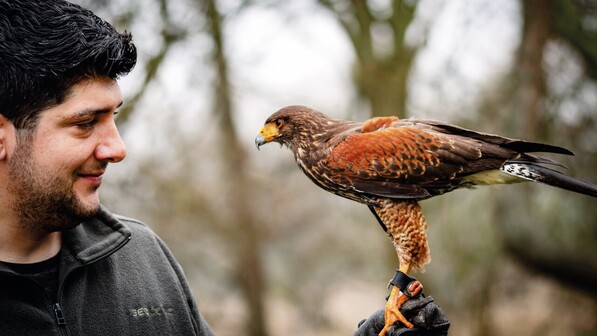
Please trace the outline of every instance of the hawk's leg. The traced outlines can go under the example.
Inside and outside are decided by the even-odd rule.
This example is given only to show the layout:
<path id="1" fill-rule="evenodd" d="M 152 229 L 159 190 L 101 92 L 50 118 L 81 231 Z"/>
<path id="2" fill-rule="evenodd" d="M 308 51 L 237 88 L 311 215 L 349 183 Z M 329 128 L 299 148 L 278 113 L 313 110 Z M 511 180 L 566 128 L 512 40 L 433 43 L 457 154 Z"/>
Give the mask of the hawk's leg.
<path id="1" fill-rule="evenodd" d="M 400 311 L 400 307 L 410 298 L 419 294 L 423 288 L 419 281 L 417 281 L 405 275 L 409 271 L 410 265 L 400 265 L 400 271 L 402 274 L 401 278 L 408 281 L 401 281 L 400 285 L 393 281 L 397 278 L 392 279 L 391 286 L 392 287 L 391 292 L 386 304 L 384 316 L 385 322 L 384 327 L 379 334 L 379 336 L 385 336 L 391 326 L 398 322 L 400 322 L 408 328 L 413 328 L 413 324 L 406 320 L 406 319 Z M 406 287 L 401 289 L 399 286 Z"/>
<path id="2" fill-rule="evenodd" d="M 421 292 L 422 288 L 420 283 L 407 275 L 411 268 L 422 269 L 423 265 L 429 261 L 429 250 L 427 244 L 426 232 L 427 225 L 421 209 L 417 201 L 413 200 L 407 200 L 403 201 L 387 199 L 375 199 L 376 204 L 371 206 L 378 220 L 386 230 L 387 233 L 392 240 L 398 256 L 400 264 L 398 275 L 399 279 L 395 277 L 392 281 L 392 290 L 385 308 L 385 326 L 378 336 L 385 336 L 389 329 L 394 323 L 399 321 L 410 329 L 414 326 L 398 311 L 405 301 Z"/>

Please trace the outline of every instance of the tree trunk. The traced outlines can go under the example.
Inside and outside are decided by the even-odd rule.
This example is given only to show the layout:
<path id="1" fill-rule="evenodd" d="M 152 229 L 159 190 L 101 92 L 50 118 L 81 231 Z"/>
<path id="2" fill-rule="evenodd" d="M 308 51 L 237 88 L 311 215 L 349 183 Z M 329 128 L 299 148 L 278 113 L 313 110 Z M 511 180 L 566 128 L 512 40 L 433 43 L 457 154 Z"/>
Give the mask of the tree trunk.
<path id="1" fill-rule="evenodd" d="M 519 87 L 518 91 L 520 102 L 519 107 L 522 118 L 511 118 L 515 123 L 513 128 L 517 134 L 524 134 L 526 138 L 535 139 L 541 138 L 541 130 L 546 130 L 545 115 L 546 80 L 543 68 L 543 59 L 544 51 L 551 35 L 551 20 L 549 10 L 549 0 L 524 0 L 523 5 L 523 36 L 518 57 L 518 65 L 517 72 Z"/>
<path id="2" fill-rule="evenodd" d="M 405 37 L 407 29 L 414 16 L 415 5 L 407 4 L 408 1 L 397 0 L 391 2 L 391 7 L 387 8 L 387 15 L 374 12 L 367 1 L 359 0 L 352 0 L 348 1 L 318 0 L 321 4 L 333 13 L 351 41 L 356 57 L 356 62 L 354 66 L 354 82 L 359 95 L 370 103 L 371 111 L 371 116 L 385 116 L 394 115 L 402 118 L 406 118 L 407 84 L 409 72 L 414 55 L 414 51 L 405 45 Z M 391 36 L 386 38 L 375 38 L 379 34 Z"/>
<path id="3" fill-rule="evenodd" d="M 506 197 L 499 197 L 496 201 L 495 216 L 502 225 L 499 227 L 503 235 L 505 248 L 516 261 L 531 270 L 539 272 L 571 287 L 582 290 L 595 297 L 596 291 L 591 285 L 597 281 L 597 261 L 589 255 L 594 252 L 592 247 L 581 248 L 583 237 L 589 235 L 585 221 L 595 222 L 590 207 L 582 204 L 592 201 L 582 196 L 570 195 L 572 199 L 578 197 L 573 209 L 567 209 L 568 212 L 586 212 L 585 216 L 576 216 L 577 222 L 562 222 L 567 217 L 556 213 L 549 216 L 549 209 L 543 209 L 544 213 L 539 212 L 541 203 L 528 185 L 527 188 L 519 188 L 519 192 L 510 194 Z M 555 130 L 563 128 L 558 123 L 557 107 L 548 106 L 547 102 L 551 94 L 548 90 L 544 57 L 547 44 L 555 38 L 561 37 L 557 30 L 558 22 L 562 14 L 556 11 L 563 1 L 557 0 L 523 0 L 522 4 L 524 24 L 522 42 L 519 50 L 517 66 L 514 70 L 515 80 L 512 90 L 514 98 L 505 104 L 511 104 L 511 115 L 506 116 L 506 133 L 532 140 L 553 143 L 561 143 L 567 140 L 558 136 Z M 563 226 L 567 236 L 574 237 L 577 241 L 572 247 L 564 238 L 553 234 L 561 231 Z M 533 209 L 532 220 L 524 215 L 529 208 Z M 562 206 L 568 201 L 561 199 Z"/>
<path id="4" fill-rule="evenodd" d="M 225 177 L 229 207 L 224 210 L 231 213 L 233 232 L 232 241 L 236 242 L 234 248 L 237 253 L 237 278 L 242 295 L 248 306 L 248 318 L 246 322 L 247 336 L 263 336 L 267 335 L 265 320 L 263 268 L 260 252 L 261 242 L 255 214 L 251 211 L 250 200 L 250 181 L 247 171 L 246 154 L 239 141 L 233 118 L 233 111 L 227 62 L 221 24 L 223 19 L 217 8 L 215 0 L 205 0 L 205 10 L 211 37 L 214 45 L 213 60 L 217 73 L 214 96 L 214 115 L 218 120 L 222 136 L 219 142 L 222 155 L 223 172 Z"/>

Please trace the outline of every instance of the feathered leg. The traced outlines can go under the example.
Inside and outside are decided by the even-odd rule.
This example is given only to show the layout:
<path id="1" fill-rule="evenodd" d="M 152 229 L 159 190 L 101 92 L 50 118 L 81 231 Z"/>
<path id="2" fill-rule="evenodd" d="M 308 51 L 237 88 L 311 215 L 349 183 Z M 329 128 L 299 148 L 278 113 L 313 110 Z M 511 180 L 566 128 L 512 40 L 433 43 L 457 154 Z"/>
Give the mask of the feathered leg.
<path id="1" fill-rule="evenodd" d="M 427 243 L 426 233 L 427 225 L 419 204 L 415 201 L 379 200 L 378 204 L 372 207 L 377 217 L 382 223 L 393 242 L 397 252 L 400 263 L 400 271 L 407 275 L 412 267 L 421 269 L 423 265 L 429 261 L 429 251 Z M 385 308 L 385 326 L 378 336 L 385 336 L 390 327 L 395 323 L 399 321 L 409 328 L 414 327 L 406 319 L 399 310 L 403 303 L 408 300 L 411 296 L 417 295 L 423 288 L 417 280 L 413 288 L 402 288 L 392 285 L 392 289 Z M 403 294 L 408 289 L 410 296 Z"/>

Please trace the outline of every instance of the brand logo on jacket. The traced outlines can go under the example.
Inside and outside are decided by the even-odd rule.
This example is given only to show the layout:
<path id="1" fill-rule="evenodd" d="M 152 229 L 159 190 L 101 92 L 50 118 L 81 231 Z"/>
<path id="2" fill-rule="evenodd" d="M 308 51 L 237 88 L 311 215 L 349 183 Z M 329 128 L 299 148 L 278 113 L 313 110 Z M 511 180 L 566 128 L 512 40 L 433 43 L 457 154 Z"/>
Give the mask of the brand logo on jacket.
<path id="1" fill-rule="evenodd" d="M 150 307 L 142 307 L 135 309 L 130 309 L 130 312 L 133 317 L 138 318 L 146 317 L 147 318 L 155 316 L 173 314 L 175 309 L 171 307 L 159 306 L 152 306 Z"/>

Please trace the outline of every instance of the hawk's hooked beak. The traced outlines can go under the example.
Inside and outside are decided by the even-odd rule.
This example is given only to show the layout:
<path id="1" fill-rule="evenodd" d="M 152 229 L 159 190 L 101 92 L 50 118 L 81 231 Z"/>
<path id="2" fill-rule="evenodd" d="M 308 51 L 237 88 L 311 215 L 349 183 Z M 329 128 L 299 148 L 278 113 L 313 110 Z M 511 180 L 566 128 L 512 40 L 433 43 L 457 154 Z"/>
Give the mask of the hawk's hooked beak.
<path id="1" fill-rule="evenodd" d="M 260 146 L 275 140 L 280 134 L 278 129 L 275 123 L 271 122 L 264 125 L 255 139 L 255 144 L 258 150 L 260 149 Z"/>

